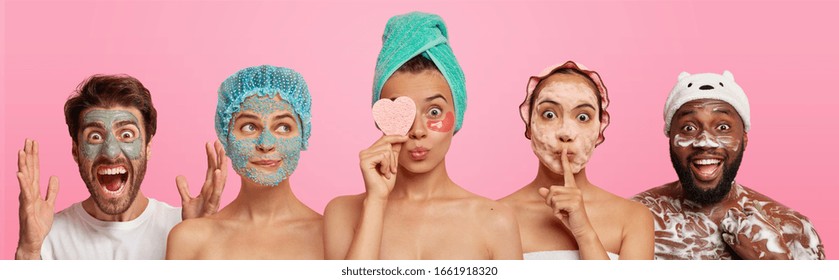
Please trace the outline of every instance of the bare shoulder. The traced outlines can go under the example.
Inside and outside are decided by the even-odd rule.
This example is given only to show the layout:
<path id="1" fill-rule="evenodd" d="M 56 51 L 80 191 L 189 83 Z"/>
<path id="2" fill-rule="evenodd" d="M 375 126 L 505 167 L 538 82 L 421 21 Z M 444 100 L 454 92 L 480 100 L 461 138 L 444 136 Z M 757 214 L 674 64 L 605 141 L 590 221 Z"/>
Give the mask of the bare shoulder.
<path id="1" fill-rule="evenodd" d="M 648 207 L 644 204 L 640 202 L 631 200 L 616 196 L 615 203 L 617 209 L 616 213 L 620 216 L 624 217 L 627 224 L 633 224 L 637 225 L 640 224 L 648 226 L 652 224 L 653 216 Z"/>
<path id="2" fill-rule="evenodd" d="M 331 200 L 327 205 L 324 211 L 323 217 L 328 220 L 334 217 L 347 218 L 347 217 L 358 216 L 361 212 L 365 195 L 363 192 L 362 194 L 353 195 L 339 196 Z"/>
<path id="3" fill-rule="evenodd" d="M 496 201 L 486 199 L 486 203 L 483 207 L 484 211 L 483 211 L 489 218 L 500 226 L 509 227 L 507 226 L 517 227 L 515 213 L 512 208 L 503 203 Z"/>
<path id="4" fill-rule="evenodd" d="M 364 201 L 366 194 L 362 193 L 363 194 L 340 196 L 333 199 L 325 206 L 322 223 L 324 226 L 324 234 L 335 236 L 335 234 L 344 235 L 354 231 L 355 227 L 358 223 L 362 214 Z"/>
<path id="5" fill-rule="evenodd" d="M 295 220 L 294 223 L 305 229 L 305 232 L 322 232 L 324 216 L 318 213 L 311 209 L 307 208 L 308 211 Z"/>
<path id="6" fill-rule="evenodd" d="M 463 209 L 468 211 L 485 226 L 494 231 L 497 230 L 509 230 L 518 228 L 515 213 L 512 207 L 502 202 L 493 200 L 471 193 L 469 195 L 459 199 L 458 200 L 464 204 Z"/>
<path id="7" fill-rule="evenodd" d="M 208 217 L 203 217 L 201 218 L 196 218 L 185 220 L 175 226 L 170 232 L 170 238 L 173 236 L 178 237 L 187 236 L 193 239 L 198 238 L 209 236 L 213 229 L 217 227 L 217 222 L 212 219 Z"/>
<path id="8" fill-rule="evenodd" d="M 355 236 L 355 228 L 359 223 L 366 194 L 362 194 L 342 196 L 337 197 L 331 200 L 326 206 L 323 213 L 323 225 L 322 232 L 323 236 L 324 256 L 327 259 L 345 259 L 349 249 Z"/>
<path id="9" fill-rule="evenodd" d="M 633 234 L 648 234 L 652 237 L 654 229 L 654 215 L 647 206 L 639 202 L 626 199 L 623 199 L 623 206 L 620 208 L 624 210 L 621 214 L 623 216 L 625 223 L 623 229 L 623 234 L 625 237 Z"/>
<path id="10" fill-rule="evenodd" d="M 655 228 L 653 215 L 648 207 L 637 201 L 630 200 L 611 193 L 600 188 L 597 186 L 586 201 L 586 212 L 590 214 L 589 218 L 596 224 L 596 230 L 606 250 L 620 254 L 620 259 L 652 259 L 654 255 L 654 232 Z"/>
<path id="11" fill-rule="evenodd" d="M 470 193 L 468 196 L 458 199 L 458 208 L 463 210 L 472 219 L 473 225 L 472 230 L 478 230 L 477 234 L 480 235 L 486 244 L 490 259 L 521 259 L 522 255 L 521 240 L 516 214 L 511 207 L 502 202 L 496 201 Z"/>
<path id="12" fill-rule="evenodd" d="M 200 250 L 208 241 L 219 226 L 216 220 L 208 217 L 189 219 L 182 222 L 173 227 L 168 236 L 166 259 L 193 259 L 198 255 Z"/>
<path id="13" fill-rule="evenodd" d="M 644 229 L 648 227 L 652 228 L 653 216 L 648 206 L 636 200 L 627 199 L 598 188 L 600 192 L 601 200 L 596 204 L 604 209 L 608 209 L 608 216 L 612 216 L 622 223 L 624 234 L 640 229 Z M 661 192 L 655 192 L 651 197 L 658 197 L 662 196 Z M 667 187 L 666 185 L 657 188 L 655 189 Z"/>
<path id="14" fill-rule="evenodd" d="M 532 210 L 532 201 L 528 200 L 529 196 L 525 193 L 527 188 L 528 187 L 524 187 L 496 201 L 507 206 L 512 210 L 518 212 L 524 211 L 528 211 Z"/>
<path id="15" fill-rule="evenodd" d="M 325 228 L 324 217 L 320 214 L 310 209 L 306 213 L 288 223 L 289 233 L 301 243 L 300 246 L 308 247 L 306 258 L 323 259 L 324 257 L 323 253 L 324 249 L 323 245 Z M 312 253 L 316 254 L 308 255 Z"/>
<path id="16" fill-rule="evenodd" d="M 519 204 L 523 202 L 527 196 L 525 195 L 526 187 L 527 186 L 525 186 L 506 196 L 499 199 L 498 200 L 498 201 L 506 204 L 509 205 Z"/>

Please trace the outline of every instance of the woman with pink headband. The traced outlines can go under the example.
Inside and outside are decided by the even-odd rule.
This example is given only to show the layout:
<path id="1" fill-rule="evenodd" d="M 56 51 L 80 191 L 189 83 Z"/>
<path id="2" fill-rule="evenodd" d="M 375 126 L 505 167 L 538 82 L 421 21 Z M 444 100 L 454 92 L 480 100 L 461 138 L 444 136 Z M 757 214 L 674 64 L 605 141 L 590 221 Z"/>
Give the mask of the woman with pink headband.
<path id="1" fill-rule="evenodd" d="M 536 176 L 529 184 L 501 200 L 515 209 L 522 239 L 522 248 L 526 259 L 652 259 L 654 254 L 654 229 L 652 215 L 646 207 L 608 192 L 588 181 L 585 169 L 595 147 L 605 140 L 603 133 L 609 122 L 609 115 L 606 109 L 609 103 L 607 91 L 598 73 L 587 69 L 581 65 L 569 61 L 563 64 L 546 68 L 540 74 L 529 79 L 526 98 L 519 108 L 521 116 L 526 126 L 525 135 L 531 142 L 532 149 L 540 161 Z"/>

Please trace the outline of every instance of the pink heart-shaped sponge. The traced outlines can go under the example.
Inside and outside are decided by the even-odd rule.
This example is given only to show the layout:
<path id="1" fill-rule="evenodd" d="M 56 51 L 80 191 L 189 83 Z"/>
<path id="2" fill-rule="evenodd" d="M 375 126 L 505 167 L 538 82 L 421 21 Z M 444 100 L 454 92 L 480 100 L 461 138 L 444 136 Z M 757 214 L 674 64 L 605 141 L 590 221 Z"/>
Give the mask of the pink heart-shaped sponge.
<path id="1" fill-rule="evenodd" d="M 372 109 L 374 121 L 385 135 L 406 135 L 413 123 L 416 116 L 416 106 L 412 99 L 408 97 L 403 96 L 397 98 L 393 101 L 389 99 L 380 99 L 374 104 Z"/>

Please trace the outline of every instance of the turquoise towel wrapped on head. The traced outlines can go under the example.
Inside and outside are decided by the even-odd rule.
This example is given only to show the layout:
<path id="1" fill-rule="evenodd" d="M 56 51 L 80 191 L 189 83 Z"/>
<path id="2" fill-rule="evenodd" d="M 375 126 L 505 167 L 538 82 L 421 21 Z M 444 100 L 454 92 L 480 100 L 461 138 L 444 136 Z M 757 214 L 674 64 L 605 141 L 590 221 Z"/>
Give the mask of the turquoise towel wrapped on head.
<path id="1" fill-rule="evenodd" d="M 381 91 L 387 79 L 405 63 L 416 56 L 420 55 L 431 60 L 438 68 L 448 83 L 453 96 L 456 117 L 455 128 L 455 133 L 461 129 L 465 112 L 467 99 L 464 74 L 451 49 L 445 24 L 440 16 L 421 12 L 414 12 L 406 14 L 394 16 L 387 23 L 383 36 L 383 45 L 378 57 L 375 72 L 372 103 L 376 103 L 380 98 Z"/>

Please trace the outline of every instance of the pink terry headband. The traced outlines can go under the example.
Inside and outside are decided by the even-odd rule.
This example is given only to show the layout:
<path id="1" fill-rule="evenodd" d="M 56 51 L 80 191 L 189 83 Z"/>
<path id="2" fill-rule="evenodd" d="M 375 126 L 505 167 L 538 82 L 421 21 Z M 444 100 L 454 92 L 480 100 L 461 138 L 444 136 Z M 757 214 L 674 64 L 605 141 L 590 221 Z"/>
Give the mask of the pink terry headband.
<path id="1" fill-rule="evenodd" d="M 610 117 L 606 109 L 609 105 L 608 92 L 600 76 L 597 72 L 590 70 L 583 65 L 572 61 L 568 61 L 563 64 L 550 66 L 541 71 L 537 76 L 530 77 L 527 86 L 527 92 L 525 100 L 519 107 L 521 117 L 526 126 L 525 135 L 530 140 L 530 105 L 533 94 L 539 82 L 561 69 L 569 68 L 577 70 L 585 74 L 595 83 L 598 88 L 600 93 L 601 105 L 600 133 L 597 140 L 596 145 L 598 145 L 605 140 L 604 132 L 610 121 Z"/>

